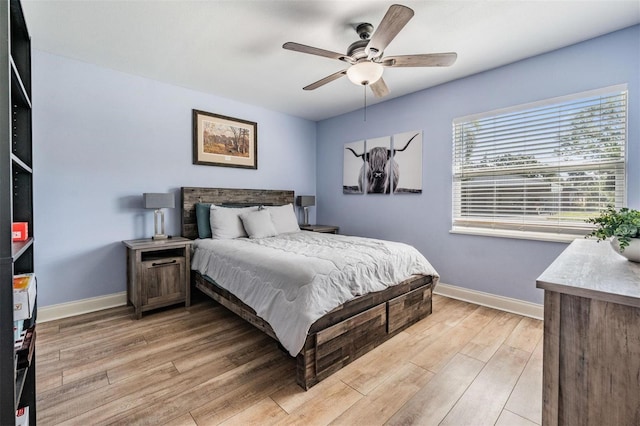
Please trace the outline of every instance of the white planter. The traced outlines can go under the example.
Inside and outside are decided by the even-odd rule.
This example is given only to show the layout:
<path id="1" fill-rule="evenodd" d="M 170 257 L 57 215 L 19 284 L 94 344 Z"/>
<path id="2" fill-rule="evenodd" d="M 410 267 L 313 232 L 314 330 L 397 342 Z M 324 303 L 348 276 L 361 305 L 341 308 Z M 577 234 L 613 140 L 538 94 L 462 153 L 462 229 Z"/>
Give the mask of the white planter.
<path id="1" fill-rule="evenodd" d="M 611 241 L 611 244 L 615 251 L 625 257 L 629 260 L 635 262 L 640 262 L 640 238 L 634 238 L 630 239 L 630 243 L 623 252 L 620 252 L 619 244 L 617 238 L 614 237 Z"/>

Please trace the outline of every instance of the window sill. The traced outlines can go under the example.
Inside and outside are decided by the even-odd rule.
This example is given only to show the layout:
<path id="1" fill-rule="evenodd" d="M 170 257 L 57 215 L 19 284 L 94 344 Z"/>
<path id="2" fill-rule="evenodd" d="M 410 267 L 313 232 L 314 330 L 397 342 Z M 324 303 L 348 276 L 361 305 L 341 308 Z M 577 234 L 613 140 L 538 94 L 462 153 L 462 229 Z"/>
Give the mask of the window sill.
<path id="1" fill-rule="evenodd" d="M 506 238 L 554 242 L 569 243 L 577 239 L 585 238 L 584 236 L 572 234 L 560 234 L 540 232 L 519 231 L 511 230 L 501 230 L 481 228 L 453 227 L 449 232 L 453 234 L 459 234 L 485 236 L 491 237 Z"/>

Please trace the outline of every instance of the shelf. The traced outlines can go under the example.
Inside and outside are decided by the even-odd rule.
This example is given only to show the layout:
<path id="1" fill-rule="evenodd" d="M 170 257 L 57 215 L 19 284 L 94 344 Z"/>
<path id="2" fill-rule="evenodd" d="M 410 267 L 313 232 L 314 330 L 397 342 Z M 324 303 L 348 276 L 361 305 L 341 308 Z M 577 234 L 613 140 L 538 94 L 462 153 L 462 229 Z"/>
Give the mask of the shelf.
<path id="1" fill-rule="evenodd" d="M 185 257 L 185 247 L 182 248 L 178 248 L 162 250 L 152 250 L 154 251 L 141 252 L 141 261 L 145 262 L 152 261 L 158 261 L 169 258 L 174 257 Z"/>
<path id="2" fill-rule="evenodd" d="M 33 173 L 32 168 L 22 161 L 17 155 L 13 154 L 11 154 L 11 158 L 14 164 L 15 165 L 16 165 L 20 168 L 22 172 L 25 172 L 31 174 Z"/>
<path id="3" fill-rule="evenodd" d="M 24 85 L 19 72 L 12 57 L 10 59 L 11 66 L 12 74 L 11 72 L 12 88 L 12 96 L 17 94 L 17 99 L 15 98 L 11 99 L 15 102 L 21 103 L 23 107 L 31 108 L 31 104 L 30 97 Z"/>
<path id="4" fill-rule="evenodd" d="M 24 17 L 20 1 L 14 0 L 10 0 L 10 18 L 11 22 L 10 29 L 10 38 L 11 44 L 9 53 L 12 58 L 19 75 L 21 76 L 24 84 L 25 91 L 28 95 L 27 98 L 30 98 L 31 86 L 30 76 L 31 68 L 31 57 L 30 53 L 31 49 L 29 32 Z"/>
<path id="5" fill-rule="evenodd" d="M 31 238 L 30 237 L 27 241 L 21 242 L 13 242 L 12 245 L 12 257 L 14 262 L 20 258 L 32 245 L 35 239 Z"/>

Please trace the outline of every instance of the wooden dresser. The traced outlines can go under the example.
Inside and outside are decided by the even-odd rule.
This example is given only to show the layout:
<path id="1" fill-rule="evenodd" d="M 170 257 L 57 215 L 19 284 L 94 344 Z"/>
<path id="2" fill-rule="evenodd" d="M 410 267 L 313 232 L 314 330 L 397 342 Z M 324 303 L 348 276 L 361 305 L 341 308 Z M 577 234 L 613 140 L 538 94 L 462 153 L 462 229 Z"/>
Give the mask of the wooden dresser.
<path id="1" fill-rule="evenodd" d="M 544 303 L 543 407 L 542 425 L 640 425 L 640 263 L 630 262 L 615 252 L 607 242 L 579 239 L 573 242 L 546 270 L 537 280 L 537 287 L 545 290 Z"/>

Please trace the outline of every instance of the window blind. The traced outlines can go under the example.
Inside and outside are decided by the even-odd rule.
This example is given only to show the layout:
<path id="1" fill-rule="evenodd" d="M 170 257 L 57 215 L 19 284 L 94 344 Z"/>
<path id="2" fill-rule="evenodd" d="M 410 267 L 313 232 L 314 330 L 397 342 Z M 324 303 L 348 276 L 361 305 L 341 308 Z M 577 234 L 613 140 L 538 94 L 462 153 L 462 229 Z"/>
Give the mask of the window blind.
<path id="1" fill-rule="evenodd" d="M 453 121 L 453 229 L 464 232 L 464 228 L 472 228 L 583 235 L 589 232 L 593 225 L 585 223 L 585 219 L 595 216 L 609 204 L 622 207 L 625 201 L 625 159 L 627 127 L 627 86 L 615 87 L 516 107 L 506 110 L 457 119 Z"/>

